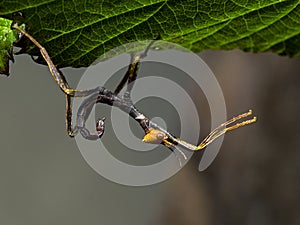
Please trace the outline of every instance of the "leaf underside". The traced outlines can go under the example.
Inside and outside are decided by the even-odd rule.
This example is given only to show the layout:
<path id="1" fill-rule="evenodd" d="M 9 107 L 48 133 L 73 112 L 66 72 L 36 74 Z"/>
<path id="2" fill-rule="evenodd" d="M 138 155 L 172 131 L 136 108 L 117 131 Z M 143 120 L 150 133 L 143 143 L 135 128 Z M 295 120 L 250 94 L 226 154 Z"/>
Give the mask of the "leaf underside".
<path id="1" fill-rule="evenodd" d="M 76 67 L 88 66 L 101 55 L 120 45 L 139 40 L 151 40 L 160 35 L 163 40 L 177 43 L 195 52 L 199 52 L 207 49 L 222 50 L 239 49 L 251 52 L 273 52 L 281 55 L 300 56 L 300 8 L 299 1 L 293 0 L 282 1 L 278 0 L 260 0 L 256 1 L 240 0 L 158 0 L 74 0 L 70 1 L 56 0 L 26 0 L 16 1 L 0 0 L 0 17 L 12 19 L 14 14 L 22 12 L 27 31 L 47 49 L 55 64 L 59 67 L 71 66 Z M 31 44 L 28 40 L 24 38 L 22 52 L 38 56 L 38 49 Z M 37 61 L 43 62 L 40 56 Z"/>

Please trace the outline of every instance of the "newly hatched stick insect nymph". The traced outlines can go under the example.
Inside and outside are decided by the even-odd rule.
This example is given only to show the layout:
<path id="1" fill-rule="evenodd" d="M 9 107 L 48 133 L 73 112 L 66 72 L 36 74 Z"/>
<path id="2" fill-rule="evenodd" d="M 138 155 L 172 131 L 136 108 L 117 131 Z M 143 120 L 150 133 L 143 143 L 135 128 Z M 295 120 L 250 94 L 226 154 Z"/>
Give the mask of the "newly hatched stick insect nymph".
<path id="1" fill-rule="evenodd" d="M 64 76 L 58 70 L 52 61 L 45 48 L 29 34 L 18 26 L 19 25 L 13 22 L 12 28 L 17 30 L 31 40 L 34 45 L 38 47 L 49 68 L 51 74 L 55 81 L 66 97 L 66 128 L 69 136 L 73 137 L 79 133 L 86 139 L 91 140 L 95 140 L 100 139 L 104 132 L 104 117 L 96 122 L 96 128 L 94 132 L 90 132 L 85 126 L 87 120 L 94 105 L 98 103 L 104 103 L 116 107 L 129 114 L 132 118 L 138 122 L 145 132 L 145 135 L 142 141 L 148 143 L 157 144 L 161 144 L 169 148 L 172 152 L 177 151 L 186 159 L 185 154 L 177 147 L 182 147 L 189 150 L 196 151 L 203 149 L 214 140 L 228 131 L 233 130 L 246 125 L 254 123 L 256 120 L 256 116 L 251 119 L 242 121 L 238 123 L 237 121 L 252 115 L 252 110 L 250 110 L 233 118 L 222 124 L 211 132 L 200 144 L 196 146 L 176 137 L 153 122 L 137 109 L 132 102 L 131 97 L 131 91 L 139 70 L 140 62 L 146 55 L 155 40 L 151 41 L 147 48 L 140 54 L 131 54 L 131 61 L 128 67 L 128 69 L 120 83 L 117 87 L 114 92 L 109 90 L 104 87 L 98 87 L 88 90 L 78 90 L 70 88 Z M 77 112 L 76 124 L 72 127 L 72 111 L 71 100 L 76 97 L 85 97 Z M 127 82 L 126 90 L 123 95 L 119 94 Z"/>

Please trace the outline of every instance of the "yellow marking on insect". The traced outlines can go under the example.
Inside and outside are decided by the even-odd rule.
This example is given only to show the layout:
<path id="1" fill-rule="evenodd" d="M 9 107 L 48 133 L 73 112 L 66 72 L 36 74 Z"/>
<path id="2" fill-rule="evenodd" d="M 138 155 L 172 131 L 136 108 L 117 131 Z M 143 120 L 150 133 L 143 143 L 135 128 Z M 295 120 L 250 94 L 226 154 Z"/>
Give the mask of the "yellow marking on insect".
<path id="1" fill-rule="evenodd" d="M 167 135 L 163 132 L 162 131 L 151 128 L 150 127 L 149 131 L 144 137 L 142 141 L 146 143 L 159 144 L 166 139 L 167 139 Z"/>

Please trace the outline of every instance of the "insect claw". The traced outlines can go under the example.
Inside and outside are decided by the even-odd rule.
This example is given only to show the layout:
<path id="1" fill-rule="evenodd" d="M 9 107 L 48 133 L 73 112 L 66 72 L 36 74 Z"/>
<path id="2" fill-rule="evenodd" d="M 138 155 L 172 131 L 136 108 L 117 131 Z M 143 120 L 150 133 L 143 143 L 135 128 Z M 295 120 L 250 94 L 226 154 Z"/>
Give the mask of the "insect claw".
<path id="1" fill-rule="evenodd" d="M 106 118 L 104 117 L 101 119 L 97 120 L 96 125 L 96 129 L 99 140 L 100 139 L 104 133 L 105 128 L 105 124 L 104 122 Z"/>

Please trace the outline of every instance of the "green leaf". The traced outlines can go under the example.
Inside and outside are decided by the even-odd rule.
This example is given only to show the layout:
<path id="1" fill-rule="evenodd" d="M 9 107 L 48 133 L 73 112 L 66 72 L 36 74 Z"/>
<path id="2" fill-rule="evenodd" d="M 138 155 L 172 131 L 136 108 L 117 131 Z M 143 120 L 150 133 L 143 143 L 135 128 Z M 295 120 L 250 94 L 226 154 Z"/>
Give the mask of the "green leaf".
<path id="1" fill-rule="evenodd" d="M 40 42 L 47 49 L 55 64 L 61 67 L 70 66 L 77 67 L 90 65 L 97 57 L 119 45 L 138 40 L 152 40 L 160 34 L 163 40 L 174 42 L 197 52 L 209 49 L 239 49 L 252 52 L 263 52 L 270 51 L 283 55 L 300 56 L 300 9 L 299 0 L 259 0 L 255 1 L 241 0 L 124 0 L 83 0 L 29 0 L 15 1 L 5 0 L 0 2 L 0 17 L 12 18 L 13 14 L 19 12 L 23 14 L 28 32 Z M 22 50 L 32 55 L 38 54 L 38 50 L 26 39 L 27 48 Z"/>
<path id="2" fill-rule="evenodd" d="M 18 33 L 18 32 L 14 30 L 14 31 L 10 28 L 12 21 L 7 19 L 1 18 L 0 19 L 0 74 L 10 75 L 9 74 L 9 59 L 13 59 L 12 52 L 12 47 L 14 42 L 17 41 Z"/>

